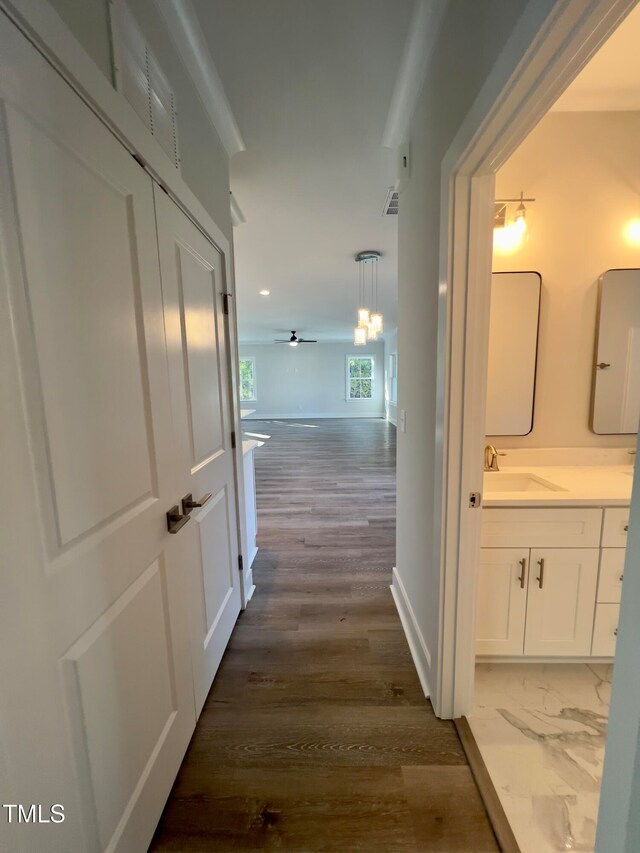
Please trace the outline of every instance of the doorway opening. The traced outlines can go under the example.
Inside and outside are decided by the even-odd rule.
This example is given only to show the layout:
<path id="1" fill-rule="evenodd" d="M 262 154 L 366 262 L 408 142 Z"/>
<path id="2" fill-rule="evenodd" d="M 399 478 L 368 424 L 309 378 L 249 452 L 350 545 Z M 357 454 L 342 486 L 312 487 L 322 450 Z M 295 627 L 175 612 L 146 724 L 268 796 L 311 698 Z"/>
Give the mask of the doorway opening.
<path id="1" fill-rule="evenodd" d="M 619 68 L 628 34 L 640 17 L 634 3 L 598 5 L 579 18 L 575 3 L 560 4 L 553 32 L 545 32 L 480 134 L 447 161 L 450 195 L 443 203 L 454 239 L 444 279 L 450 281 L 448 342 L 450 353 L 444 458 L 443 648 L 437 698 L 439 713 L 466 716 L 522 851 L 555 850 L 554 843 L 594 850 L 613 660 L 627 535 L 634 522 L 629 512 L 638 417 L 637 336 L 640 278 L 635 231 L 638 213 L 637 157 L 639 106 L 631 104 L 628 77 L 622 92 L 606 86 Z M 470 494 L 483 493 L 482 512 L 471 510 Z M 488 238 L 494 226 L 494 251 Z M 544 52 L 554 42 L 558 52 Z"/>

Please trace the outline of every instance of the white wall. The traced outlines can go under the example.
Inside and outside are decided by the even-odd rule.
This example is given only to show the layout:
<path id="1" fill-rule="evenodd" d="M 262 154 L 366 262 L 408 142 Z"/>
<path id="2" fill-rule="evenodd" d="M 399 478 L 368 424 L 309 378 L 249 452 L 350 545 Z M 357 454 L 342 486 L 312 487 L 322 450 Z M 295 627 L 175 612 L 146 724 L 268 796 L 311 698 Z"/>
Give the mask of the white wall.
<path id="1" fill-rule="evenodd" d="M 257 402 L 243 403 L 243 407 L 255 409 L 253 418 L 384 417 L 383 385 L 384 346 L 381 341 L 362 347 L 354 347 L 351 342 L 300 345 L 294 348 L 284 344 L 240 344 L 240 358 L 253 356 L 256 360 Z M 346 399 L 346 355 L 374 355 L 373 399 L 352 401 Z"/>
<path id="2" fill-rule="evenodd" d="M 391 380 L 389 376 L 389 356 L 394 353 L 397 355 L 397 330 L 385 334 L 384 341 L 384 346 L 385 384 L 384 391 L 385 415 L 390 422 L 397 426 L 397 403 L 391 402 Z M 397 362 L 396 360 L 396 374 L 397 372 Z"/>
<path id="3" fill-rule="evenodd" d="M 496 197 L 516 197 L 521 191 L 537 200 L 528 206 L 529 238 L 514 254 L 507 256 L 494 252 L 494 271 L 536 270 L 543 276 L 533 431 L 527 436 L 495 437 L 499 447 L 630 447 L 630 436 L 598 436 L 590 430 L 591 390 L 595 342 L 599 276 L 609 268 L 640 267 L 640 252 L 623 238 L 625 225 L 638 215 L 638 180 L 640 173 L 640 112 L 548 113 L 496 175 Z"/>
<path id="4" fill-rule="evenodd" d="M 182 178 L 199 200 L 228 239 L 232 241 L 232 228 L 230 215 L 228 157 L 173 44 L 153 0 L 127 0 L 129 6 L 175 92 L 178 115 L 178 131 Z M 109 22 L 108 0 L 47 0 L 65 23 L 109 81 L 113 80 Z"/>
<path id="5" fill-rule="evenodd" d="M 440 565 L 434 563 L 434 551 L 442 533 L 434 522 L 434 497 L 436 426 L 437 336 L 439 272 L 441 162 L 512 29 L 527 4 L 522 0 L 484 0 L 480 2 L 450 0 L 411 127 L 411 177 L 400 197 L 399 228 L 398 340 L 399 370 L 398 408 L 406 410 L 406 432 L 398 432 L 397 559 L 396 570 L 403 596 L 411 609 L 411 618 L 423 664 L 423 678 L 433 690 L 438 677 L 440 613 Z M 548 0 L 534 0 L 537 14 L 543 16 L 553 4 Z"/>

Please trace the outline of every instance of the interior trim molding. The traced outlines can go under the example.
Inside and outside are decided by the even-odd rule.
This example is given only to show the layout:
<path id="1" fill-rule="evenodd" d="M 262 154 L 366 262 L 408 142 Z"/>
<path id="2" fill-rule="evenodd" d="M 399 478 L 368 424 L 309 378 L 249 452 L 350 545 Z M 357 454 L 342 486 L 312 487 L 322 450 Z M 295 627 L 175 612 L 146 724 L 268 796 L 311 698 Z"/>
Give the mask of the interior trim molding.
<path id="1" fill-rule="evenodd" d="M 431 666 L 431 656 L 419 627 L 405 588 L 395 565 L 392 570 L 392 583 L 390 588 L 410 650 L 425 697 L 430 697 L 431 693 L 428 682 L 427 674 Z"/>
<path id="2" fill-rule="evenodd" d="M 382 140 L 382 147 L 395 148 L 407 141 L 407 134 L 418 100 L 448 2 L 448 0 L 418 0 L 414 8 L 390 104 Z"/>
<path id="3" fill-rule="evenodd" d="M 190 0 L 156 0 L 155 5 L 166 25 L 171 38 L 192 80 L 204 107 L 229 157 L 247 149 L 227 98 L 222 81 L 217 71 L 195 10 Z"/>
<path id="4" fill-rule="evenodd" d="M 246 222 L 246 219 L 233 193 L 230 193 L 230 206 L 232 225 L 236 227 Z"/>
<path id="5" fill-rule="evenodd" d="M 521 853 L 520 849 L 485 763 L 468 721 L 466 717 L 453 719 L 455 726 L 488 817 L 501 850 L 505 853 Z"/>

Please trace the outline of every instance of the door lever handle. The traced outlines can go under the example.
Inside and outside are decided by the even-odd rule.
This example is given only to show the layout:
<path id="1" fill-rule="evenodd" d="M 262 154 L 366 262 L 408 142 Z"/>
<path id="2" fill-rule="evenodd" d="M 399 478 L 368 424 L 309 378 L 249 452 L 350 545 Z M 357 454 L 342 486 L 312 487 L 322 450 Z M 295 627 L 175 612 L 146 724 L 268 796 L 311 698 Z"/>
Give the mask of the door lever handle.
<path id="1" fill-rule="evenodd" d="M 184 514 L 187 515 L 192 509 L 204 506 L 212 497 L 212 493 L 207 493 L 198 500 L 194 501 L 191 492 L 183 497 L 182 502 L 182 509 Z"/>
<path id="2" fill-rule="evenodd" d="M 175 534 L 190 520 L 190 516 L 185 514 L 180 514 L 180 510 L 178 505 L 174 505 L 166 514 L 167 522 L 167 528 L 170 534 Z"/>

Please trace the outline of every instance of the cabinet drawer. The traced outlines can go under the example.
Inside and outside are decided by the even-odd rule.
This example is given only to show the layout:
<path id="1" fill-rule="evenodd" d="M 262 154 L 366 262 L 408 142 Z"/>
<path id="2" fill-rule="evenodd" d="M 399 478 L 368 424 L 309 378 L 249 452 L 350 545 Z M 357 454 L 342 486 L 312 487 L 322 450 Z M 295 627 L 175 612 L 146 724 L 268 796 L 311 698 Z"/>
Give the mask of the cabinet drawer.
<path id="1" fill-rule="evenodd" d="M 602 547 L 618 547 L 625 548 L 627 541 L 627 532 L 629 517 L 629 507 L 621 507 L 619 508 L 605 508 L 604 513 L 604 520 L 602 536 Z"/>
<path id="2" fill-rule="evenodd" d="M 619 610 L 619 604 L 611 603 L 598 603 L 596 607 L 592 647 L 592 655 L 598 657 L 613 657 L 615 654 L 616 640 L 616 633 L 618 624 Z"/>
<path id="3" fill-rule="evenodd" d="M 565 508 L 517 509 L 488 508 L 483 510 L 481 538 L 482 547 L 522 547 L 597 548 L 600 543 L 600 534 L 602 519 L 602 508 L 589 508 L 579 509 Z"/>
<path id="4" fill-rule="evenodd" d="M 597 602 L 619 603 L 621 599 L 622 578 L 626 551 L 622 548 L 603 548 L 601 554 L 597 598 Z"/>

